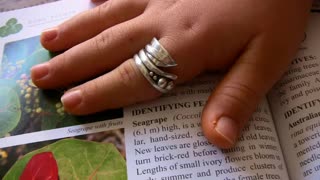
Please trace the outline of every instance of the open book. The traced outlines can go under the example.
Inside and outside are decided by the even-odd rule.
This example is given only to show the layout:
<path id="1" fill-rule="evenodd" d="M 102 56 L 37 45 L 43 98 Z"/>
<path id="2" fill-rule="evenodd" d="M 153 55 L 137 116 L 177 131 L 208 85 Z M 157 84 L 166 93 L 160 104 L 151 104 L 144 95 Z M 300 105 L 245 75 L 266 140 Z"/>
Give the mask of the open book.
<path id="1" fill-rule="evenodd" d="M 320 28 L 320 14 L 311 13 L 309 25 L 300 49 L 287 72 L 262 101 L 244 130 L 235 147 L 227 150 L 222 150 L 208 143 L 203 134 L 200 127 L 201 111 L 209 95 L 221 76 L 213 74 L 207 74 L 179 87 L 155 101 L 123 108 L 111 110 L 90 116 L 80 117 L 72 116 L 65 112 L 59 100 L 64 90 L 43 91 L 34 86 L 30 78 L 30 66 L 49 60 L 55 55 L 42 48 L 39 41 L 39 35 L 42 30 L 56 25 L 84 10 L 95 6 L 88 1 L 67 0 L 0 14 L 0 137 L 0 177 L 5 180 L 20 179 L 36 176 L 34 171 L 38 170 L 45 176 L 57 176 L 61 179 L 115 179 L 148 180 L 183 180 L 192 179 L 209 180 L 213 179 L 234 180 L 288 179 L 297 180 L 320 180 L 320 174 Z"/>

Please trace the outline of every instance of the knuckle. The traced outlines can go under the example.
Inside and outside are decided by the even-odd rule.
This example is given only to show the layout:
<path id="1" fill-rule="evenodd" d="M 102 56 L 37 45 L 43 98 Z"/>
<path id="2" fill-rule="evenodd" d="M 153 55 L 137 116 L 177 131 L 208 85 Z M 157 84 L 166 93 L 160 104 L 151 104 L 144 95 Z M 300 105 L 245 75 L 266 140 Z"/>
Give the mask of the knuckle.
<path id="1" fill-rule="evenodd" d="M 120 66 L 118 70 L 120 81 L 125 88 L 133 89 L 134 82 L 136 82 L 140 72 L 139 73 L 137 68 L 136 68 L 134 63 L 130 61 L 127 61 L 121 65 Z"/>
<path id="2" fill-rule="evenodd" d="M 64 69 L 67 67 L 67 63 L 65 62 L 68 62 L 68 53 L 66 52 L 64 53 L 63 53 L 55 58 L 53 60 L 49 61 L 50 65 L 50 74 L 54 76 L 64 73 Z"/>
<path id="3" fill-rule="evenodd" d="M 255 107 L 255 103 L 252 103 L 252 101 L 256 102 L 260 99 L 258 93 L 252 88 L 244 84 L 238 83 L 232 83 L 234 84 L 225 85 L 219 92 L 220 95 L 227 97 L 232 101 L 240 105 L 238 106 L 241 107 L 248 109 L 254 109 Z"/>
<path id="4" fill-rule="evenodd" d="M 103 21 L 105 21 L 106 14 L 108 17 L 108 19 L 114 22 L 118 22 L 122 20 L 123 15 L 122 13 L 118 13 L 120 12 L 117 8 L 118 5 L 122 3 L 118 1 L 111 0 L 111 1 L 106 2 L 104 6 L 102 6 L 101 12 L 100 16 Z"/>
<path id="5" fill-rule="evenodd" d="M 119 76 L 119 80 L 123 88 L 125 88 L 129 90 L 127 91 L 132 93 L 131 94 L 132 98 L 138 101 L 138 102 L 146 100 L 150 100 L 160 96 L 162 94 L 152 87 L 146 82 L 144 82 L 144 78 L 140 71 L 136 66 L 134 61 L 130 60 L 128 60 L 123 64 L 119 66 L 118 70 Z M 143 89 L 143 93 L 141 93 L 140 89 Z M 142 81 L 139 80 L 142 79 Z"/>
<path id="6" fill-rule="evenodd" d="M 198 37 L 198 26 L 197 28 L 198 24 L 194 21 L 190 20 L 185 20 L 182 24 L 182 31 L 187 34 L 189 34 L 189 36 L 196 37 Z"/>
<path id="7" fill-rule="evenodd" d="M 61 86 L 66 86 L 70 83 L 72 83 L 73 78 L 72 76 L 73 74 L 69 72 L 70 68 L 69 70 L 70 67 L 68 63 L 69 59 L 68 60 L 69 56 L 67 52 L 66 52 L 57 56 L 48 62 L 50 67 L 50 71 L 49 74 L 48 79 L 50 79 L 51 84 L 48 86 L 52 87 Z"/>
<path id="8" fill-rule="evenodd" d="M 97 50 L 100 55 L 101 55 L 105 54 L 103 53 L 105 48 L 107 44 L 111 41 L 112 33 L 111 29 L 107 32 L 109 33 L 101 33 L 94 38 L 93 41 L 95 49 Z"/>
<path id="9" fill-rule="evenodd" d="M 108 17 L 108 20 L 114 22 L 120 22 L 126 19 L 131 16 L 132 13 L 129 12 L 134 12 L 136 11 L 141 12 L 141 9 L 143 1 L 122 0 L 111 0 L 99 5 L 97 11 L 98 17 L 101 21 L 102 23 L 105 22 L 106 17 Z M 119 13 L 123 11 L 120 10 L 123 10 L 127 12 L 125 13 Z"/>
<path id="10" fill-rule="evenodd" d="M 109 22 L 120 22 L 123 17 L 123 15 L 122 13 L 118 13 L 120 12 L 117 6 L 122 3 L 116 0 L 110 0 L 105 2 L 99 6 L 97 8 L 97 15 L 101 25 L 106 23 L 106 18 L 107 18 Z"/>
<path id="11" fill-rule="evenodd" d="M 110 11 L 112 6 L 113 6 L 113 0 L 109 1 L 107 1 L 97 7 L 97 12 L 98 18 L 102 20 L 103 19 L 105 19 L 106 14 Z"/>
<path id="12" fill-rule="evenodd" d="M 89 81 L 89 82 L 79 87 L 81 90 L 83 94 L 83 100 L 84 104 L 90 104 L 90 101 L 95 98 L 96 98 L 98 93 L 96 93 L 101 91 L 101 88 L 106 87 L 100 82 L 102 81 L 98 81 L 92 80 L 94 81 Z"/>

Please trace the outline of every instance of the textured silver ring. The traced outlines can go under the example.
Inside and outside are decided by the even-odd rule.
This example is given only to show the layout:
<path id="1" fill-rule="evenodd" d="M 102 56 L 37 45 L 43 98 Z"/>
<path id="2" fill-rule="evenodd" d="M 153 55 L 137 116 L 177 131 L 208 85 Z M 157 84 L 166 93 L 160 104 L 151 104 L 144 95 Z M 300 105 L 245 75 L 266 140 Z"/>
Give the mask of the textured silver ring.
<path id="1" fill-rule="evenodd" d="M 146 45 L 145 49 L 147 52 L 149 54 L 159 61 L 160 61 L 160 64 L 157 66 L 164 67 L 169 67 L 178 65 L 176 63 L 165 48 L 164 48 L 156 38 L 153 38 L 151 42 L 151 44 Z"/>
<path id="2" fill-rule="evenodd" d="M 157 39 L 153 38 L 152 42 L 146 46 L 146 48 L 139 51 L 138 53 L 134 55 L 134 59 L 135 63 L 140 71 L 143 75 L 149 82 L 154 88 L 163 93 L 166 93 L 171 90 L 174 86 L 174 82 L 178 77 L 174 74 L 169 73 L 164 71 L 160 68 L 176 66 L 176 62 L 172 59 L 167 50 L 161 45 Z"/>
<path id="3" fill-rule="evenodd" d="M 171 67 L 166 64 L 153 57 L 153 56 L 146 51 L 147 58 L 148 57 L 156 66 L 161 67 Z M 147 45 L 146 48 L 148 48 Z"/>
<path id="4" fill-rule="evenodd" d="M 167 73 L 158 68 L 157 67 L 157 66 L 152 63 L 146 54 L 144 50 L 140 50 L 139 52 L 139 56 L 144 65 L 151 71 L 161 76 L 163 76 L 173 80 L 176 80 L 177 78 L 177 76 L 173 74 Z"/>

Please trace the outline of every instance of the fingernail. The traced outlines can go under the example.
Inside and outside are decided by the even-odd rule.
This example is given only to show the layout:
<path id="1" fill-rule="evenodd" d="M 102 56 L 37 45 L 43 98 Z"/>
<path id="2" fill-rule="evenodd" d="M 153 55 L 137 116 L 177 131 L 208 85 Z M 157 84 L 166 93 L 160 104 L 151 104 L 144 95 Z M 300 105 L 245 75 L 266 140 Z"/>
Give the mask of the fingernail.
<path id="1" fill-rule="evenodd" d="M 39 80 L 43 78 L 49 74 L 49 64 L 47 63 L 42 63 L 44 64 L 40 64 L 32 67 L 31 70 L 31 76 L 33 80 Z"/>
<path id="2" fill-rule="evenodd" d="M 234 145 L 236 141 L 238 133 L 238 127 L 235 121 L 230 118 L 226 117 L 221 117 L 217 122 L 215 130 L 223 137 L 226 138 L 224 139 L 230 143 L 230 145 Z"/>
<path id="3" fill-rule="evenodd" d="M 43 41 L 48 41 L 46 42 L 54 40 L 57 36 L 58 35 L 58 31 L 57 28 L 49 28 L 51 29 L 47 29 L 43 31 L 41 37 Z"/>
<path id="4" fill-rule="evenodd" d="M 68 109 L 72 109 L 74 108 L 81 103 L 82 99 L 82 94 L 80 90 L 76 90 L 74 91 L 68 92 L 64 94 L 61 98 L 61 101 L 64 107 L 64 108 Z"/>

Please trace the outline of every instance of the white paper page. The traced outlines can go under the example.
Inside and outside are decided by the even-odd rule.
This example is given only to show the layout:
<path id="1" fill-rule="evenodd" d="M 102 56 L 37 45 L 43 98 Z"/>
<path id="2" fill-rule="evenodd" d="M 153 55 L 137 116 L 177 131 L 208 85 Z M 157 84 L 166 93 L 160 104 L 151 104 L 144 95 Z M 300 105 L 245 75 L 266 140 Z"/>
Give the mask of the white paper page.
<path id="1" fill-rule="evenodd" d="M 17 55 L 22 51 L 30 48 L 28 43 L 22 44 L 26 47 L 24 48 L 20 45 L 15 46 L 14 44 L 23 41 L 29 41 L 26 39 L 33 39 L 40 35 L 43 30 L 57 25 L 77 14 L 88 9 L 95 7 L 95 5 L 89 0 L 67 0 L 19 10 L 2 13 L 0 13 L 0 28 L 7 25 L 8 22 L 13 22 L 17 25 L 20 24 L 22 28 L 17 32 L 8 34 L 0 38 L 0 76 L 5 65 L 1 61 L 7 57 L 4 56 L 5 47 L 10 44 L 14 47 L 11 54 Z M 122 127 L 122 120 L 118 119 L 123 117 L 121 115 L 113 120 L 109 120 L 106 122 L 97 122 L 84 125 L 73 125 L 71 123 L 65 127 L 56 128 L 56 129 L 45 130 L 34 128 L 35 130 L 31 131 L 31 130 L 26 133 L 22 131 L 13 135 L 10 134 L 5 137 L 0 137 L 0 148 L 14 146 L 24 144 L 68 137 L 76 136 L 84 134 L 99 132 Z M 26 118 L 25 121 L 29 121 L 28 124 L 36 118 Z M 1 122 L 0 127 L 5 126 L 6 122 Z M 12 68 L 18 68 L 18 65 L 12 65 Z M 4 80 L 3 79 L 1 75 L 0 80 Z M 0 29 L 0 33 L 4 30 Z M 34 42 L 40 40 L 32 40 Z M 20 60 L 26 61 L 24 58 Z M 5 111 L 5 108 L 0 110 Z M 36 42 L 40 45 L 40 42 Z M 7 78 L 11 79 L 13 78 L 9 77 Z M 24 109 L 20 110 L 24 112 Z"/>
<path id="2" fill-rule="evenodd" d="M 320 176 L 320 50 L 320 14 L 313 13 L 306 33 L 306 40 L 302 43 L 301 48 L 296 57 L 293 61 L 291 66 L 284 77 L 276 85 L 269 95 L 269 101 L 272 112 L 274 116 L 275 122 L 283 151 L 287 164 L 289 174 L 292 180 L 299 180 L 303 179 L 308 180 L 318 180 Z"/>
<path id="3" fill-rule="evenodd" d="M 212 180 L 213 178 L 226 180 L 267 179 L 280 179 L 284 180 L 288 179 L 286 168 L 283 159 L 280 147 L 267 102 L 263 101 L 256 112 L 252 117 L 250 124 L 244 129 L 244 133 L 239 139 L 239 143 L 233 148 L 229 150 L 223 151 L 209 144 L 203 135 L 200 125 L 201 112 L 206 101 L 213 88 L 213 78 L 209 76 L 203 80 L 194 81 L 200 85 L 182 87 L 173 92 L 173 97 L 160 99 L 155 102 L 131 107 L 125 109 L 125 115 L 127 119 L 125 122 L 125 131 L 128 174 L 129 179 L 133 180 L 138 179 L 148 180 L 191 179 Z"/>
<path id="4" fill-rule="evenodd" d="M 56 1 L 58 0 L 0 0 L 0 12 L 3 12 L 18 9 L 34 6 L 43 4 Z"/>

